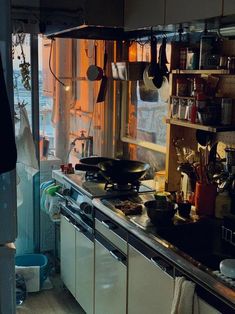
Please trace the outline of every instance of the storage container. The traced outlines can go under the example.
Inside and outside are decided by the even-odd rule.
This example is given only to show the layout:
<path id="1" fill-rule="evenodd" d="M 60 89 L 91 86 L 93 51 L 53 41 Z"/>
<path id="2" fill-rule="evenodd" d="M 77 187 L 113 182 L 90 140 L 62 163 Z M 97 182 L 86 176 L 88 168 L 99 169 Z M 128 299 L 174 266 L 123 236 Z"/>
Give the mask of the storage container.
<path id="1" fill-rule="evenodd" d="M 39 268 L 39 276 L 40 276 L 39 280 L 40 284 L 40 288 L 42 288 L 42 286 L 45 280 L 47 279 L 49 271 L 48 266 L 48 259 L 45 255 L 41 254 L 27 254 L 23 255 L 20 255 L 15 257 L 15 265 L 18 266 L 25 267 L 25 272 L 27 275 L 27 267 L 29 272 L 30 272 L 30 267 L 33 267 L 38 266 Z M 26 281 L 26 287 L 27 285 L 27 279 Z"/>

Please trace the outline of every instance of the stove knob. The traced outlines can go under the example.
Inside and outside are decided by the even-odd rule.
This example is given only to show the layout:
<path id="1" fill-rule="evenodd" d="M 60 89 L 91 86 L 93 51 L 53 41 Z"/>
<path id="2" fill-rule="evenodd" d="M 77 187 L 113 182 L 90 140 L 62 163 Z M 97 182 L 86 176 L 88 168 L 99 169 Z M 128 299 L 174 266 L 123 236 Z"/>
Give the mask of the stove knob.
<path id="1" fill-rule="evenodd" d="M 65 190 L 64 188 L 62 192 L 63 196 L 70 196 L 71 194 L 71 192 L 69 188 L 65 188 Z"/>
<path id="2" fill-rule="evenodd" d="M 88 215 L 92 214 L 92 205 L 88 204 L 90 203 L 84 202 L 80 204 L 80 207 L 83 212 Z"/>

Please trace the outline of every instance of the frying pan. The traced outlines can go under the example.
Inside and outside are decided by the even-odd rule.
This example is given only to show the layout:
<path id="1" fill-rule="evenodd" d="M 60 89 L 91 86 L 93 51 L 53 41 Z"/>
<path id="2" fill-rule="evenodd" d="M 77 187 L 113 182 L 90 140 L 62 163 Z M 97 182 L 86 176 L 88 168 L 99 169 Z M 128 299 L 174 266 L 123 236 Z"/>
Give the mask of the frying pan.
<path id="1" fill-rule="evenodd" d="M 100 170 L 99 166 L 98 165 L 100 162 L 112 160 L 114 159 L 108 157 L 90 156 L 92 157 L 88 157 L 82 158 L 80 159 L 80 163 L 75 165 L 75 169 L 78 170 L 92 172 L 99 172 Z"/>
<path id="2" fill-rule="evenodd" d="M 163 37 L 161 46 L 159 50 L 159 67 L 160 71 L 159 76 L 163 76 L 161 77 L 162 81 L 161 85 L 159 88 L 159 92 L 160 96 L 163 101 L 167 102 L 169 98 L 169 81 L 168 83 L 169 72 L 167 67 L 166 64 L 168 64 L 167 58 L 166 55 L 166 37 Z"/>
<path id="3" fill-rule="evenodd" d="M 169 98 L 170 88 L 168 80 L 166 76 L 163 76 L 163 78 L 162 85 L 160 89 L 158 89 L 158 91 L 162 100 L 165 102 L 167 102 Z"/>
<path id="4" fill-rule="evenodd" d="M 106 180 L 115 182 L 121 185 L 122 184 L 133 183 L 141 178 L 150 167 L 147 163 L 144 163 L 139 161 L 129 160 L 124 160 L 114 159 L 106 157 L 97 157 L 93 157 L 83 158 L 80 159 L 80 163 L 75 165 L 75 169 L 78 170 L 94 172 L 99 172 Z"/>
<path id="5" fill-rule="evenodd" d="M 151 37 L 151 62 L 146 67 L 143 74 L 143 80 L 146 87 L 151 90 L 157 90 L 157 87 L 154 82 L 154 79 L 159 68 L 158 64 L 156 62 L 157 55 L 156 51 L 156 47 L 157 43 L 156 37 L 152 36 Z"/>
<path id="6" fill-rule="evenodd" d="M 120 184 L 134 183 L 134 182 L 139 180 L 146 172 L 150 167 L 147 163 L 139 162 L 141 161 L 127 160 L 119 160 L 115 159 L 117 160 L 112 160 L 100 162 L 98 165 L 103 176 L 108 180 L 110 180 Z"/>

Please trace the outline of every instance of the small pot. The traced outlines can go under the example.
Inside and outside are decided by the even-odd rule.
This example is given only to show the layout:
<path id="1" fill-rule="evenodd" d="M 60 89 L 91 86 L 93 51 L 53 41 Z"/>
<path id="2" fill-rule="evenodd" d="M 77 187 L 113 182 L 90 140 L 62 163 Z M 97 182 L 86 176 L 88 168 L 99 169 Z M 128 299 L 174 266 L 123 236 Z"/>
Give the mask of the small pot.
<path id="1" fill-rule="evenodd" d="M 181 202 L 183 203 L 178 203 L 178 212 L 180 216 L 185 218 L 189 218 L 191 210 L 191 204 L 188 202 Z"/>
<path id="2" fill-rule="evenodd" d="M 157 200 L 152 200 L 145 202 L 145 204 L 144 204 L 147 210 L 147 214 L 153 224 L 158 226 L 163 225 L 167 225 L 171 223 L 174 216 L 176 212 L 177 208 L 177 204 L 176 204 L 172 202 L 167 202 L 165 207 L 164 208 L 160 208 L 159 209 Z"/>
<path id="3" fill-rule="evenodd" d="M 90 65 L 87 70 L 87 77 L 89 81 L 98 81 L 102 79 L 103 75 L 103 69 L 101 67 L 94 65 Z"/>

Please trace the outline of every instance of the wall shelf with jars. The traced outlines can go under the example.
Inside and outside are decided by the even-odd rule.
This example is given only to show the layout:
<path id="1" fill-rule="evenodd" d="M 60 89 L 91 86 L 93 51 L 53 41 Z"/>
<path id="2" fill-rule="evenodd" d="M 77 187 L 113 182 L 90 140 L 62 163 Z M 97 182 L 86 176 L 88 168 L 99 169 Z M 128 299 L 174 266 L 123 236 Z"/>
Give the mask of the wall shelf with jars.
<path id="1" fill-rule="evenodd" d="M 214 66 L 210 64 L 212 56 L 208 55 L 208 59 L 202 58 L 201 53 L 205 52 L 201 47 L 197 47 L 197 51 L 198 55 L 196 56 L 197 64 L 188 61 L 186 56 L 185 62 L 182 62 L 181 48 L 186 52 L 190 51 L 189 56 L 195 58 L 195 53 L 192 54 L 190 49 L 186 48 L 179 43 L 173 45 L 172 50 L 171 71 L 169 77 L 170 89 L 169 106 L 168 115 L 165 120 L 167 127 L 167 143 L 166 166 L 166 190 L 171 191 L 176 191 L 181 189 L 182 174 L 179 170 L 179 161 L 177 158 L 175 143 L 180 140 L 182 145 L 193 151 L 198 151 L 200 146 L 197 140 L 197 132 L 200 131 L 210 132 L 214 134 L 214 138 L 218 138 L 217 134 L 228 134 L 228 137 L 235 129 L 235 56 L 235 40 L 224 40 L 220 48 L 217 58 L 213 58 L 213 62 L 217 62 Z M 206 148 L 210 151 L 210 145 Z"/>
<path id="2" fill-rule="evenodd" d="M 222 69 L 210 69 L 206 70 L 206 69 L 201 70 L 197 69 L 193 70 L 181 69 L 176 69 L 171 71 L 172 74 L 186 74 L 203 75 L 201 74 L 210 75 L 226 75 L 230 74 L 230 70 Z"/>
<path id="3" fill-rule="evenodd" d="M 166 120 L 165 120 L 167 124 L 176 125 L 188 128 L 196 129 L 206 131 L 215 133 L 218 132 L 224 132 L 235 131 L 235 125 L 224 126 L 220 125 L 216 126 L 209 126 L 200 124 L 192 123 L 188 121 L 185 120 L 185 121 L 177 119 L 171 118 L 166 118 Z"/>

